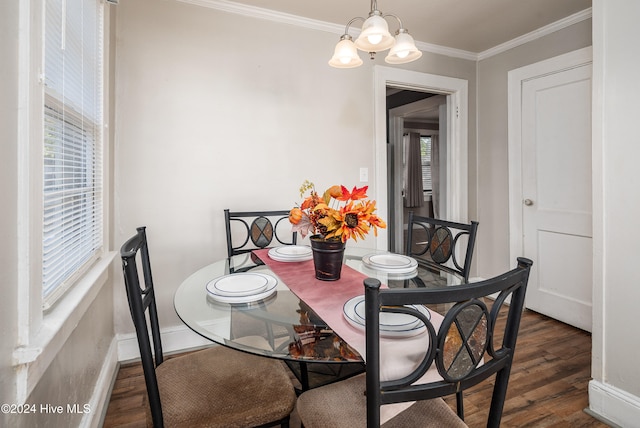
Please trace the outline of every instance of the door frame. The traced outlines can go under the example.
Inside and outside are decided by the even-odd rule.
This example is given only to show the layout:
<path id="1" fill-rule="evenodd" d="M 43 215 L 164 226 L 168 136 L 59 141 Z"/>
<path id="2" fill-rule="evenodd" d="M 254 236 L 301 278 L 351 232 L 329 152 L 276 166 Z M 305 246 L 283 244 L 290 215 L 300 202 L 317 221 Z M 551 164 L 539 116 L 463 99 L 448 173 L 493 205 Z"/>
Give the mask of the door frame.
<path id="1" fill-rule="evenodd" d="M 449 134 L 449 155 L 447 165 L 447 194 L 446 209 L 450 220 L 464 222 L 468 222 L 468 81 L 463 79 L 418 72 L 382 66 L 374 66 L 374 119 L 375 193 L 379 213 L 388 213 L 389 204 L 387 188 L 388 184 L 387 157 L 386 90 L 387 86 L 415 91 L 437 93 L 447 95 L 447 127 Z M 376 241 L 376 249 L 388 250 L 388 229 L 382 229 Z"/>
<path id="2" fill-rule="evenodd" d="M 522 101 L 522 85 L 525 81 L 592 63 L 592 47 L 587 47 L 578 50 L 529 65 L 508 72 L 508 164 L 509 186 L 509 210 L 510 252 L 509 260 L 514 260 L 522 255 L 524 247 L 523 230 L 523 214 L 522 169 L 522 137 L 521 133 L 522 121 L 521 111 Z"/>

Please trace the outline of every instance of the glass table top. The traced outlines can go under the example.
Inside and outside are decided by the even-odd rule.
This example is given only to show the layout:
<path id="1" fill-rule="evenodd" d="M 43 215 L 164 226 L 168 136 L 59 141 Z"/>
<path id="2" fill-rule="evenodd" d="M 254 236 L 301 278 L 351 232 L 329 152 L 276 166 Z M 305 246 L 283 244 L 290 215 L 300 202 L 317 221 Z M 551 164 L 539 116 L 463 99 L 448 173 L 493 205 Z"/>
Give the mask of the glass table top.
<path id="1" fill-rule="evenodd" d="M 261 300 L 248 303 L 232 304 L 212 299 L 207 291 L 207 284 L 225 275 L 241 273 L 267 274 L 275 276 L 261 260 L 250 252 L 218 261 L 206 266 L 189 276 L 178 288 L 174 297 L 174 307 L 181 320 L 195 332 L 216 343 L 251 353 L 285 360 L 329 363 L 362 362 L 361 356 L 336 334 L 331 329 L 305 302 L 300 300 L 279 277 L 272 294 Z M 379 254 L 383 258 L 387 252 L 347 246 L 343 263 L 367 276 L 376 277 L 390 287 L 441 287 L 461 284 L 461 278 L 422 265 L 418 266 L 417 273 L 391 274 L 370 268 L 371 263 L 364 263 L 363 258 Z M 245 286 L 249 288 L 263 286 L 258 282 Z"/>

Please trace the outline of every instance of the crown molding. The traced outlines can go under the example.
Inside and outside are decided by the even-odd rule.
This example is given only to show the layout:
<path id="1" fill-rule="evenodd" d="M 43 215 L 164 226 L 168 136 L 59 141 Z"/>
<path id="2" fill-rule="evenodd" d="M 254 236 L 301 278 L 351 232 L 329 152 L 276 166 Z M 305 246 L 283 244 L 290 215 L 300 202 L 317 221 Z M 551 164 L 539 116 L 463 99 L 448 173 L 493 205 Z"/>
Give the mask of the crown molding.
<path id="1" fill-rule="evenodd" d="M 242 4 L 227 0 L 175 0 L 179 2 L 190 4 L 259 19 L 263 19 L 331 33 L 339 36 L 344 34 L 345 25 L 338 24 L 307 18 L 263 8 Z M 472 52 L 424 42 L 416 40 L 416 46 L 422 51 L 457 58 L 475 61 L 483 60 L 513 48 L 532 41 L 592 17 L 592 9 L 589 8 L 512 40 L 479 53 Z M 351 28 L 351 36 L 357 36 L 359 30 Z"/>
<path id="2" fill-rule="evenodd" d="M 555 32 L 575 24 L 586 20 L 592 18 L 592 8 L 588 8 L 536 30 L 489 49 L 477 54 L 477 60 L 483 60 L 491 57 L 516 47 L 538 39 Z"/>
<path id="3" fill-rule="evenodd" d="M 179 2 L 196 5 L 226 12 L 255 18 L 268 20 L 331 33 L 339 36 L 344 35 L 345 25 L 326 22 L 275 11 L 269 9 L 246 5 L 226 0 L 175 0 Z M 470 60 L 477 60 L 477 54 L 472 52 L 421 42 L 416 40 L 416 46 L 422 51 Z M 350 34 L 355 37 L 360 33 L 357 29 L 351 28 Z"/>

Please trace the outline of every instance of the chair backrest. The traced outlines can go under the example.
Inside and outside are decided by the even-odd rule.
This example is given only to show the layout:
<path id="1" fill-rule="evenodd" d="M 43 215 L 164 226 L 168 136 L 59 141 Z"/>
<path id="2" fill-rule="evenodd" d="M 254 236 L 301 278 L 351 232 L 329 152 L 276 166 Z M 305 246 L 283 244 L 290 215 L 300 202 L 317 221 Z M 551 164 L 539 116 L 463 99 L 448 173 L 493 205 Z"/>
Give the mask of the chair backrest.
<path id="1" fill-rule="evenodd" d="M 154 427 L 163 427 L 162 411 L 156 375 L 155 368 L 163 362 L 163 356 L 151 269 L 145 227 L 139 227 L 136 234 L 123 244 L 120 251 L 128 302 L 137 337 Z M 141 283 L 138 271 L 138 264 L 142 267 L 144 281 Z M 147 316 L 152 335 L 152 344 L 149 335 L 147 325 Z"/>
<path id="2" fill-rule="evenodd" d="M 417 216 L 411 211 L 409 215 L 405 254 L 414 258 L 426 265 L 436 265 L 440 269 L 461 275 L 465 281 L 468 280 L 478 227 L 478 222 L 472 221 L 468 224 Z M 464 244 L 464 240 L 459 239 L 466 235 L 466 247 L 456 248 Z M 463 255 L 464 260 L 458 260 L 459 254 Z M 450 259 L 452 263 L 448 265 Z"/>
<path id="3" fill-rule="evenodd" d="M 265 248 L 271 246 L 274 241 L 284 245 L 292 245 L 297 243 L 297 233 L 291 231 L 291 226 L 288 220 L 289 210 L 261 211 L 231 212 L 228 208 L 224 210 L 227 243 L 228 257 L 238 254 L 246 253 L 256 249 Z"/>
<path id="4" fill-rule="evenodd" d="M 456 394 L 458 416 L 464 420 L 464 411 L 462 398 L 464 390 L 477 384 L 491 376 L 496 374 L 487 427 L 499 427 L 525 298 L 529 273 L 532 263 L 530 259 L 518 258 L 518 267 L 495 278 L 471 284 L 433 289 L 380 289 L 380 281 L 368 277 L 365 282 L 366 355 L 367 427 L 380 427 L 380 405 L 392 403 L 422 400 Z M 429 343 L 419 367 L 404 378 L 380 381 L 380 359 L 379 320 L 380 312 L 408 313 L 420 319 L 427 327 L 426 332 L 429 336 Z M 424 314 L 408 306 L 417 304 L 450 306 L 438 331 Z M 434 364 L 443 380 L 424 384 L 412 385 Z M 490 308 L 486 307 L 484 296 L 498 295 Z M 499 310 L 504 306 L 508 312 L 504 322 Z M 509 296 L 511 301 L 505 306 L 505 301 Z"/>

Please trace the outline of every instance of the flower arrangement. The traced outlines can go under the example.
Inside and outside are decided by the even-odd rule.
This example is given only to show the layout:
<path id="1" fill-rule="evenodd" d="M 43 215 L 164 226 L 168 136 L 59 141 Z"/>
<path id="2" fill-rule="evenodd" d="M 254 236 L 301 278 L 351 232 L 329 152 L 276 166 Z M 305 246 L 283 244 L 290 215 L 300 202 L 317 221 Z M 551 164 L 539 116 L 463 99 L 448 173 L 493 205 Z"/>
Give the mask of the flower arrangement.
<path id="1" fill-rule="evenodd" d="M 317 235 L 326 240 L 340 240 L 344 243 L 349 239 L 364 239 L 371 229 L 377 237 L 377 228 L 386 228 L 386 223 L 374 213 L 376 209 L 376 201 L 366 200 L 368 185 L 360 188 L 355 187 L 350 191 L 343 185 L 334 185 L 327 189 L 322 196 L 318 194 L 313 183 L 305 180 L 300 189 L 300 197 L 304 196 L 305 192 L 310 191 L 310 195 L 303 201 L 301 205 L 290 210 L 289 219 L 292 224 L 292 231 L 300 233 L 303 238 L 309 233 Z"/>

